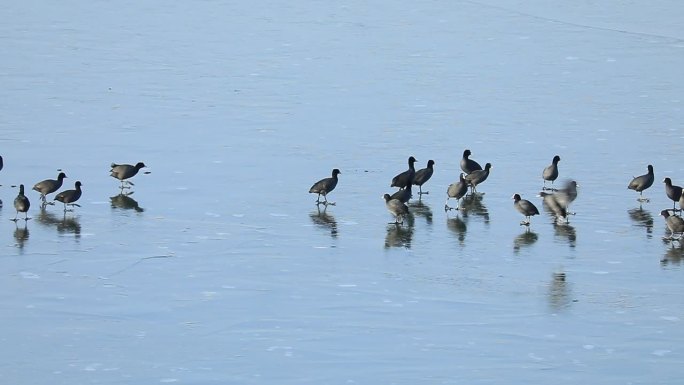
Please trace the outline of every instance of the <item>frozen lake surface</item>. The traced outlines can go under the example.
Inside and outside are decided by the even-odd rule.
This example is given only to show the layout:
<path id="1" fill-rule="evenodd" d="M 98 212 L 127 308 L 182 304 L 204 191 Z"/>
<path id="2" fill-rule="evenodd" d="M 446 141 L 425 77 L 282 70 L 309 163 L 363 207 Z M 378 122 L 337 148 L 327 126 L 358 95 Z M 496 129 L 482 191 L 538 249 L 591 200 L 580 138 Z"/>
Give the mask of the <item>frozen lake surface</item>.
<path id="1" fill-rule="evenodd" d="M 672 206 L 660 182 L 667 176 L 684 185 L 683 147 L 684 37 L 680 2 L 505 1 L 327 2 L 226 1 L 150 2 L 13 2 L 5 4 L 0 33 L 0 133 L 4 169 L 0 171 L 0 246 L 0 296 L 5 311 L 0 319 L 0 382 L 10 384 L 484 384 L 537 383 L 674 384 L 684 375 L 683 247 L 662 241 L 666 231 L 659 211 Z M 576 179 L 581 186 L 569 225 L 555 225 L 547 213 L 534 217 L 529 231 L 521 227 L 510 197 L 517 192 L 540 207 L 541 170 L 558 154 L 561 179 Z M 433 158 L 436 171 L 403 227 L 392 226 L 381 197 L 412 154 L 421 168 Z M 485 196 L 467 201 L 464 213 L 444 212 L 446 186 L 458 179 L 460 154 L 471 148 L 473 160 L 494 165 L 488 180 L 478 188 Z M 56 176 L 59 168 L 66 173 L 65 188 L 82 181 L 81 207 L 64 216 L 59 205 L 40 211 L 33 183 Z M 145 162 L 151 173 L 135 176 L 132 196 L 119 196 L 118 181 L 108 176 L 109 164 Z M 308 188 L 335 168 L 342 170 L 338 187 L 329 197 L 338 204 L 318 212 Z M 644 194 L 652 199 L 640 208 L 627 183 L 653 163 L 657 182 Z M 31 200 L 30 222 L 14 224 L 12 203 L 21 182 Z"/>

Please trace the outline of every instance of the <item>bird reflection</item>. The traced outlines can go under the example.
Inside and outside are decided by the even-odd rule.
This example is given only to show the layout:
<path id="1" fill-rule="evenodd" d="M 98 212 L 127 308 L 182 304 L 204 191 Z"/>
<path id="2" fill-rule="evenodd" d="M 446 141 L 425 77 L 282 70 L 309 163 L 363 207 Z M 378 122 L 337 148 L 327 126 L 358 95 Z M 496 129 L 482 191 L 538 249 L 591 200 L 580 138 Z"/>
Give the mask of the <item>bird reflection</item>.
<path id="1" fill-rule="evenodd" d="M 476 193 L 467 195 L 462 199 L 462 210 L 464 217 L 468 218 L 470 215 L 481 217 L 484 219 L 485 224 L 489 224 L 489 215 L 488 210 L 486 206 L 483 202 L 483 194 Z"/>
<path id="2" fill-rule="evenodd" d="M 386 249 L 393 247 L 403 247 L 407 249 L 411 249 L 411 246 L 414 229 L 413 225 L 414 221 L 412 214 L 410 214 L 407 218 L 409 221 L 407 226 L 391 224 L 388 227 L 384 245 Z"/>
<path id="3" fill-rule="evenodd" d="M 640 205 L 639 208 L 634 208 L 627 211 L 631 220 L 635 222 L 635 226 L 644 227 L 646 228 L 647 238 L 651 238 L 652 236 L 654 221 L 653 217 L 650 211 L 646 210 L 644 210 Z"/>
<path id="4" fill-rule="evenodd" d="M 464 245 L 467 229 L 467 224 L 458 215 L 452 218 L 447 217 L 447 228 L 451 231 L 456 235 L 460 245 Z"/>
<path id="5" fill-rule="evenodd" d="M 15 245 L 22 251 L 24 247 L 26 242 L 29 238 L 29 229 L 28 231 L 26 220 L 23 227 L 21 227 L 15 222 L 16 228 L 15 226 L 14 237 L 16 242 Z"/>
<path id="6" fill-rule="evenodd" d="M 70 215 L 68 216 L 66 212 L 60 217 L 48 211 L 45 207 L 41 207 L 40 212 L 37 218 L 38 223 L 48 227 L 55 227 L 59 233 L 69 233 L 74 234 L 76 239 L 80 238 L 81 230 L 81 226 L 77 218 Z"/>
<path id="7" fill-rule="evenodd" d="M 133 192 L 123 193 L 123 192 L 115 196 L 110 197 L 111 203 L 111 208 L 118 208 L 122 210 L 134 210 L 137 212 L 143 212 L 145 209 L 141 208 L 136 200 L 130 197 Z"/>
<path id="8" fill-rule="evenodd" d="M 680 242 L 670 242 L 670 247 L 668 247 L 664 255 L 660 262 L 662 267 L 665 267 L 669 265 L 674 265 L 678 266 L 681 265 L 682 260 L 684 257 L 684 245 Z"/>
<path id="9" fill-rule="evenodd" d="M 413 215 L 418 216 L 424 217 L 428 224 L 432 224 L 433 214 L 430 207 L 424 203 L 419 197 L 419 200 L 408 204 L 409 210 Z"/>
<path id="10" fill-rule="evenodd" d="M 57 225 L 60 221 L 54 214 L 48 211 L 47 212 L 46 206 L 41 206 L 40 208 L 40 212 L 37 218 L 38 223 L 49 227 L 50 226 Z"/>
<path id="11" fill-rule="evenodd" d="M 64 234 L 74 234 L 75 238 L 79 240 L 81 232 L 81 227 L 80 223 L 76 217 L 70 216 L 66 216 L 66 213 L 63 218 L 57 225 L 57 229 L 59 233 Z"/>
<path id="12" fill-rule="evenodd" d="M 327 208 L 325 204 L 323 210 L 321 210 L 320 205 L 316 205 L 318 209 L 309 214 L 311 219 L 314 224 L 324 229 L 329 230 L 332 238 L 337 238 L 338 234 L 337 222 L 334 216 L 326 212 Z"/>
<path id="13" fill-rule="evenodd" d="M 567 223 L 560 223 L 556 222 L 553 224 L 555 232 L 555 236 L 562 239 L 563 241 L 567 242 L 570 247 L 573 248 L 576 246 L 576 241 L 577 237 L 575 228 Z"/>
<path id="14" fill-rule="evenodd" d="M 548 299 L 550 308 L 554 311 L 562 311 L 574 302 L 571 298 L 571 289 L 566 279 L 566 274 L 563 272 L 556 272 L 552 274 L 552 279 L 549 285 Z"/>
<path id="15" fill-rule="evenodd" d="M 513 247 L 515 253 L 519 252 L 521 248 L 530 246 L 537 242 L 538 238 L 538 234 L 532 231 L 528 226 L 525 231 L 514 238 Z"/>

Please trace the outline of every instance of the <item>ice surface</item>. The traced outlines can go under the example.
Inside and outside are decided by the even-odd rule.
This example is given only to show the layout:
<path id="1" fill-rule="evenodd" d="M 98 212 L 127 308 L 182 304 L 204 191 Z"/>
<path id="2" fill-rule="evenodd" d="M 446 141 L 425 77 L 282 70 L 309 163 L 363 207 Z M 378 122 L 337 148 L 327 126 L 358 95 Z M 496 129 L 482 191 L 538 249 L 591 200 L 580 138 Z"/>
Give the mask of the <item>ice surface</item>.
<path id="1" fill-rule="evenodd" d="M 427 384 L 594 383 L 673 384 L 682 378 L 682 244 L 661 241 L 666 231 L 659 211 L 670 206 L 660 182 L 666 175 L 682 185 L 684 29 L 679 1 L 660 0 L 648 2 L 503 0 L 390 2 L 152 1 L 14 2 L 4 3 L 0 35 L 0 128 L 4 167 L 0 172 L 0 246 L 0 296 L 3 304 L 0 382 L 10 384 Z M 555 224 L 546 211 L 533 218 L 530 230 L 524 229 L 509 197 L 516 192 L 537 203 L 542 170 L 556 153 L 561 155 L 561 177 L 577 179 L 581 185 L 569 224 Z M 411 154 L 420 162 L 435 159 L 435 173 L 403 227 L 394 227 L 380 197 Z M 58 168 L 67 172 L 66 186 L 82 180 L 84 193 L 75 211 L 64 214 L 59 204 L 40 211 L 37 194 L 29 190 L 31 221 L 13 224 L 15 186 L 53 177 Z M 479 188 L 485 196 L 465 201 L 463 213 L 443 213 L 446 187 L 459 177 L 458 161 L 466 147 L 477 161 L 493 163 L 491 176 Z M 329 198 L 338 204 L 318 211 L 307 188 L 334 168 L 341 168 L 340 182 Z M 132 195 L 119 194 L 119 182 L 108 175 L 108 164 L 146 162 L 152 173 L 135 175 Z M 626 184 L 654 164 L 657 183 L 644 193 L 652 200 L 641 207 Z"/>

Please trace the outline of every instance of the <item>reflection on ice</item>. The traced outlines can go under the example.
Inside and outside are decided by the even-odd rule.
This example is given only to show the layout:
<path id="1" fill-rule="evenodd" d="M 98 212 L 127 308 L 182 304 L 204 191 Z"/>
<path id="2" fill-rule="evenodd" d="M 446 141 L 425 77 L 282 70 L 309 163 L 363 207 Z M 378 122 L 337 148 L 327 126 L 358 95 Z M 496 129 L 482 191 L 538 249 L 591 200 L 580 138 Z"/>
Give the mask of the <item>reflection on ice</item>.
<path id="1" fill-rule="evenodd" d="M 671 246 L 667 248 L 663 257 L 661 260 L 661 266 L 665 267 L 669 265 L 674 265 L 678 266 L 681 265 L 681 262 L 684 257 L 684 245 L 680 242 L 669 242 Z"/>
<path id="2" fill-rule="evenodd" d="M 452 218 L 447 217 L 447 228 L 451 231 L 456 235 L 460 245 L 464 245 L 465 237 L 466 237 L 467 225 L 460 217 L 459 215 Z"/>
<path id="3" fill-rule="evenodd" d="M 552 274 L 552 279 L 549 285 L 548 299 L 550 308 L 554 311 L 562 311 L 574 302 L 571 297 L 571 293 L 570 286 L 566 279 L 566 274 L 563 272 L 557 272 Z"/>
<path id="4" fill-rule="evenodd" d="M 47 210 L 45 206 L 40 208 L 40 212 L 37 218 L 38 223 L 48 227 L 55 227 L 60 234 L 67 233 L 74 234 L 76 239 L 80 238 L 81 230 L 81 226 L 79 221 L 76 217 L 69 215 L 64 211 L 61 217 L 54 214 Z"/>
<path id="5" fill-rule="evenodd" d="M 647 237 L 651 238 L 652 236 L 654 221 L 653 217 L 650 211 L 643 209 L 641 205 L 639 207 L 628 210 L 628 214 L 631 220 L 635 222 L 635 226 L 644 227 L 646 228 Z"/>
<path id="6" fill-rule="evenodd" d="M 26 242 L 29 238 L 29 231 L 27 227 L 27 223 L 28 222 L 24 221 L 24 225 L 25 226 L 21 227 L 15 222 L 16 227 L 15 228 L 14 233 L 14 237 L 16 242 L 15 245 L 22 251 L 24 247 Z"/>
<path id="7" fill-rule="evenodd" d="M 323 211 L 321 210 L 320 205 L 317 205 L 317 210 L 310 213 L 310 217 L 313 223 L 319 227 L 330 231 L 331 238 L 336 238 L 338 234 L 337 222 L 335 218 L 332 214 L 327 213 L 327 206 L 324 205 Z"/>
<path id="8" fill-rule="evenodd" d="M 384 247 L 387 249 L 393 247 L 403 247 L 407 249 L 411 248 L 412 239 L 414 230 L 413 224 L 414 220 L 412 215 L 411 214 L 405 219 L 411 221 L 406 225 L 398 225 L 392 224 L 388 225 L 386 234 Z"/>
<path id="9" fill-rule="evenodd" d="M 515 253 L 518 253 L 522 247 L 527 247 L 533 245 L 538 239 L 538 234 L 527 227 L 525 231 L 514 238 L 513 247 Z"/>
<path id="10" fill-rule="evenodd" d="M 133 193 L 123 193 L 123 192 L 115 196 L 110 197 L 111 205 L 112 209 L 117 208 L 123 210 L 133 210 L 137 212 L 144 212 L 144 209 L 139 206 L 138 202 L 134 199 L 129 196 Z"/>
<path id="11" fill-rule="evenodd" d="M 575 228 L 569 224 L 565 223 L 558 223 L 554 223 L 555 237 L 559 238 L 568 244 L 573 249 L 576 245 L 576 241 L 577 237 Z"/>
<path id="12" fill-rule="evenodd" d="M 465 196 L 462 200 L 462 210 L 464 217 L 468 218 L 470 215 L 481 217 L 484 219 L 485 224 L 489 224 L 489 219 L 490 219 L 487 207 L 483 202 L 483 194 L 474 193 Z"/>
<path id="13" fill-rule="evenodd" d="M 414 201 L 408 204 L 410 212 L 415 216 L 420 216 L 425 218 L 427 224 L 432 224 L 433 214 L 430 207 L 423 202 L 420 198 L 418 201 Z"/>

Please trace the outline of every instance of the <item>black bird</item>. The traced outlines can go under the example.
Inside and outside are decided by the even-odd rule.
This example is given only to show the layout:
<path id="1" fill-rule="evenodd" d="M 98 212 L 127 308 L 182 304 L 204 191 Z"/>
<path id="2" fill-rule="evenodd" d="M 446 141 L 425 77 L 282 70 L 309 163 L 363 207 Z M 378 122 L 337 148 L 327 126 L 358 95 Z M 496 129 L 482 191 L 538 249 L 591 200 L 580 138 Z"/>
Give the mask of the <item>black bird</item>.
<path id="1" fill-rule="evenodd" d="M 660 215 L 664 217 L 667 226 L 671 234 L 669 238 L 667 237 L 663 239 L 676 240 L 680 240 L 684 231 L 684 221 L 681 217 L 670 214 L 668 210 L 662 210 Z M 679 232 L 679 237 L 675 238 L 674 235 Z"/>
<path id="2" fill-rule="evenodd" d="M 412 184 L 419 186 L 419 196 L 423 194 L 429 194 L 428 190 L 427 192 L 422 192 L 422 185 L 430 179 L 433 174 L 434 168 L 433 169 L 434 160 L 428 160 L 427 167 L 416 171 L 414 179 Z"/>
<path id="3" fill-rule="evenodd" d="M 652 165 L 648 165 L 648 173 L 637 177 L 634 177 L 632 181 L 629 183 L 628 188 L 636 191 L 640 193 L 639 202 L 649 202 L 649 198 L 643 198 L 642 192 L 650 187 L 651 187 L 654 181 L 654 173 Z"/>
<path id="4" fill-rule="evenodd" d="M 663 181 L 665 184 L 665 190 L 667 197 L 673 201 L 673 210 L 677 209 L 676 208 L 675 203 L 679 201 L 681 197 L 682 193 L 682 187 L 676 185 L 672 185 L 672 180 L 667 176 Z"/>
<path id="5" fill-rule="evenodd" d="M 460 199 L 466 195 L 468 188 L 468 186 L 464 178 L 464 174 L 462 172 L 459 177 L 459 181 L 452 184 L 448 186 L 447 193 L 447 199 L 445 203 L 445 211 L 454 209 L 459 210 L 459 205 Z M 448 206 L 449 198 L 453 198 L 457 199 L 457 206 L 454 208 Z"/>
<path id="6" fill-rule="evenodd" d="M 82 192 L 81 188 L 82 184 L 80 181 L 75 181 L 75 190 L 66 190 L 59 193 L 54 199 L 54 200 L 62 202 L 64 205 L 64 212 L 72 210 L 67 210 L 67 205 L 80 207 L 81 206 L 75 203 L 81 196 Z"/>
<path id="7" fill-rule="evenodd" d="M 477 192 L 476 187 L 479 184 L 483 182 L 488 178 L 490 171 L 491 163 L 486 163 L 484 170 L 477 170 L 465 176 L 464 180 L 471 186 L 473 194 Z"/>
<path id="8" fill-rule="evenodd" d="M 463 171 L 467 174 L 474 172 L 472 171 L 483 170 L 479 163 L 469 158 L 472 152 L 468 149 L 464 149 L 463 156 L 460 162 L 460 166 Z"/>
<path id="9" fill-rule="evenodd" d="M 526 217 L 525 221 L 520 222 L 521 225 L 530 226 L 530 217 L 539 214 L 539 212 L 536 206 L 528 200 L 522 199 L 520 195 L 516 193 L 511 197 L 514 201 L 514 206 L 516 209 L 518 211 Z"/>
<path id="10" fill-rule="evenodd" d="M 408 203 L 408 202 L 412 196 L 412 186 L 410 183 L 405 189 L 401 189 L 391 195 L 391 199 L 397 199 L 403 203 Z"/>
<path id="11" fill-rule="evenodd" d="M 543 203 L 545 208 L 551 211 L 557 221 L 563 219 L 567 219 L 567 211 L 565 207 L 558 201 L 556 194 L 544 192 L 541 192 L 539 196 L 543 198 Z"/>
<path id="12" fill-rule="evenodd" d="M 147 166 L 142 162 L 138 162 L 135 166 L 127 164 L 120 164 L 112 163 L 110 172 L 111 172 L 110 176 L 119 179 L 121 182 L 121 189 L 129 188 L 131 187 L 125 187 L 124 184 L 131 185 L 135 185 L 131 182 L 126 180 L 136 175 L 141 168 L 145 168 Z"/>
<path id="13" fill-rule="evenodd" d="M 384 194 L 383 198 L 384 198 L 386 205 L 388 211 L 395 217 L 395 221 L 393 223 L 398 225 L 403 223 L 404 219 L 408 214 L 408 206 L 397 199 L 392 199 L 389 194 Z"/>
<path id="14" fill-rule="evenodd" d="M 391 183 L 391 187 L 397 187 L 401 189 L 405 188 L 409 185 L 412 184 L 415 176 L 415 171 L 414 164 L 416 160 L 413 156 L 409 156 L 408 161 L 409 169 L 397 175 L 393 178 Z"/>
<path id="15" fill-rule="evenodd" d="M 558 162 L 561 160 L 559 156 L 555 155 L 552 161 L 552 164 L 544 168 L 542 175 L 544 182 L 543 190 L 547 190 L 545 185 L 546 181 L 551 181 L 552 185 L 559 175 L 558 168 Z"/>
<path id="16" fill-rule="evenodd" d="M 63 179 L 67 177 L 64 172 L 60 172 L 56 180 L 51 179 L 47 179 L 42 181 L 35 184 L 32 189 L 40 193 L 40 198 L 43 205 L 48 204 L 46 200 L 46 195 L 50 194 L 56 191 L 61 187 L 63 183 Z"/>
<path id="17" fill-rule="evenodd" d="M 574 215 L 575 214 L 569 211 L 569 205 L 577 198 L 578 192 L 577 187 L 579 187 L 576 181 L 572 180 L 565 183 L 565 187 L 557 191 L 554 195 L 560 205 L 566 210 L 566 214 Z"/>
<path id="18" fill-rule="evenodd" d="M 336 168 L 332 170 L 332 176 L 328 178 L 324 178 L 313 184 L 308 193 L 318 193 L 316 204 L 324 203 L 326 205 L 335 205 L 335 202 L 327 202 L 327 194 L 334 190 L 338 182 L 338 174 L 342 174 L 339 169 Z M 324 202 L 320 202 L 320 197 L 322 194 L 324 197 Z"/>
<path id="19" fill-rule="evenodd" d="M 16 214 L 14 219 L 11 219 L 16 222 L 19 212 L 25 213 L 25 220 L 28 220 L 27 213 L 30 207 L 30 203 L 28 198 L 24 194 L 24 185 L 20 183 L 19 189 L 19 193 L 14 200 L 14 206 L 16 210 Z"/>

